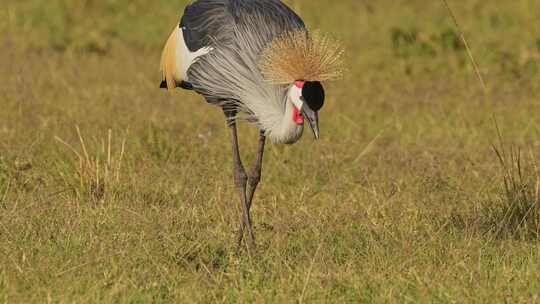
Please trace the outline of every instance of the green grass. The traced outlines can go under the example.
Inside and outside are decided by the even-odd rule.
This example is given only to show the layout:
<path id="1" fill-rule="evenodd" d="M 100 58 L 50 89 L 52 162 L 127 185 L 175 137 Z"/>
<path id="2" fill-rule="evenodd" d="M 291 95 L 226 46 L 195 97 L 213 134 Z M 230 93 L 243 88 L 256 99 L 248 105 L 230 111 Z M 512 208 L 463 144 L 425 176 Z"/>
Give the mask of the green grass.
<path id="1" fill-rule="evenodd" d="M 537 111 L 540 93 L 540 4 L 536 1 L 449 1 L 468 39 L 489 88 L 483 92 L 442 1 L 374 1 L 341 0 L 330 6 L 318 1 L 288 1 L 304 18 L 310 27 L 321 29 L 342 40 L 347 50 L 348 73 L 343 81 L 328 86 L 328 101 L 321 115 L 321 140 L 315 143 L 309 133 L 294 146 L 267 145 L 262 182 L 254 200 L 253 214 L 259 252 L 252 257 L 235 253 L 234 238 L 241 210 L 233 184 L 228 130 L 219 109 L 206 105 L 200 97 L 185 91 L 170 93 L 157 89 L 159 50 L 187 1 L 128 1 L 6 0 L 0 11 L 0 196 L 0 301 L 7 303 L 67 303 L 108 302 L 135 303 L 214 302 L 515 303 L 540 302 L 540 252 L 538 230 L 538 174 L 535 165 L 540 156 L 540 116 Z M 257 130 L 244 124 L 240 132 L 242 153 L 250 165 L 256 150 Z M 507 152 L 500 159 L 491 147 Z M 84 155 L 77 126 L 89 157 Z M 83 156 L 83 170 L 76 152 Z"/>

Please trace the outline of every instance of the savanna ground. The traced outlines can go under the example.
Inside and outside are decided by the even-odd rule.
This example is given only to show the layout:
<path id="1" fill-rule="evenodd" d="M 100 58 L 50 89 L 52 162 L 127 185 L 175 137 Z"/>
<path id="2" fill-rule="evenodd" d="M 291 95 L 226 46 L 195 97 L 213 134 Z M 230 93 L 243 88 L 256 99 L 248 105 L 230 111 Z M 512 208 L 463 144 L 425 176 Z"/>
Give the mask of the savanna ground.
<path id="1" fill-rule="evenodd" d="M 540 144 L 540 3 L 535 0 L 505 1 L 450 1 L 486 80 L 487 90 L 482 89 L 444 4 L 440 1 L 340 1 L 287 0 L 304 18 L 307 24 L 339 38 L 347 50 L 348 71 L 342 81 L 328 85 L 328 100 L 321 116 L 322 139 L 316 143 L 308 132 L 296 146 L 268 145 L 261 185 L 255 199 L 253 213 L 258 250 L 251 258 L 235 252 L 234 240 L 240 210 L 232 180 L 229 134 L 219 109 L 205 105 L 201 97 L 185 91 L 169 93 L 159 89 L 158 61 L 162 45 L 187 1 L 61 0 L 3 0 L 0 11 L 0 297 L 4 303 L 126 302 L 131 303 L 189 302 L 284 302 L 447 303 L 540 302 L 540 217 L 536 166 Z M 241 129 L 241 149 L 250 165 L 256 148 L 257 130 L 245 124 Z"/>

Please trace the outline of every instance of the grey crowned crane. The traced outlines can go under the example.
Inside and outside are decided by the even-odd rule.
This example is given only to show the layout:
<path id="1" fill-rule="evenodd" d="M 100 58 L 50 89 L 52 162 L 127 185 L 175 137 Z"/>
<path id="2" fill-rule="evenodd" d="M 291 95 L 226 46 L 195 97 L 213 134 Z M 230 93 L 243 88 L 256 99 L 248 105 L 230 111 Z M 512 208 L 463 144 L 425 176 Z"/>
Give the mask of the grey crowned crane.
<path id="1" fill-rule="evenodd" d="M 319 137 L 319 112 L 324 103 L 325 93 L 321 82 L 338 79 L 341 75 L 342 49 L 336 42 L 317 33 L 309 33 L 302 19 L 293 11 L 279 0 L 198 0 L 187 6 L 179 24 L 175 27 L 164 48 L 161 59 L 162 87 L 170 90 L 178 87 L 199 93 L 211 104 L 222 108 L 232 134 L 232 145 L 235 184 L 238 189 L 243 209 L 237 242 L 240 246 L 246 227 L 250 240 L 249 247 L 253 247 L 255 243 L 251 220 L 250 211 L 254 194 L 260 180 L 266 138 L 277 144 L 293 144 L 301 137 L 306 119 L 315 137 Z M 247 175 L 240 157 L 236 127 L 239 120 L 255 124 L 260 130 L 258 155 L 251 171 Z"/>

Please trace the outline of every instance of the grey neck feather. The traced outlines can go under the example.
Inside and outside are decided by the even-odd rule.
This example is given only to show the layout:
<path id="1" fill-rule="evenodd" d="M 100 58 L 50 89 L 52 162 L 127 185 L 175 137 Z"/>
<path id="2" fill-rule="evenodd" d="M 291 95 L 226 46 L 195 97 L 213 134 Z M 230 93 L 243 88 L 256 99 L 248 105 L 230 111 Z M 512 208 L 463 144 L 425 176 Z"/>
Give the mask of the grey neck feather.
<path id="1" fill-rule="evenodd" d="M 301 125 L 296 124 L 293 119 L 293 114 L 294 106 L 291 101 L 287 100 L 285 106 L 285 112 L 279 124 L 278 124 L 272 129 L 267 131 L 267 136 L 275 143 L 291 144 L 297 142 L 302 135 L 303 131 L 303 124 Z"/>

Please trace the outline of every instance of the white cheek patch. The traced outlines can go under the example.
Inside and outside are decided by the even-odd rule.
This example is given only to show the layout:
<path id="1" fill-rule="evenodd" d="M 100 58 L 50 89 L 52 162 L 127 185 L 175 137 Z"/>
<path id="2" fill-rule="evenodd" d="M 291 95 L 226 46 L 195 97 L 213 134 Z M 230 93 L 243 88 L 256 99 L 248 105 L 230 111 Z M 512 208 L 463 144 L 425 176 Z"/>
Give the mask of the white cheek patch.
<path id="1" fill-rule="evenodd" d="M 187 72 L 190 66 L 196 61 L 198 57 L 204 56 L 214 49 L 210 47 L 204 47 L 194 52 L 189 51 L 185 43 L 183 32 L 183 27 L 178 32 L 177 43 L 178 47 L 177 48 L 177 53 L 176 55 L 178 59 L 177 62 L 177 73 L 181 76 L 183 80 L 187 80 Z"/>
<path id="2" fill-rule="evenodd" d="M 302 93 L 302 89 L 297 87 L 298 86 L 293 85 L 289 90 L 289 98 L 290 100 L 298 110 L 301 110 L 303 106 L 303 102 L 301 99 Z"/>

